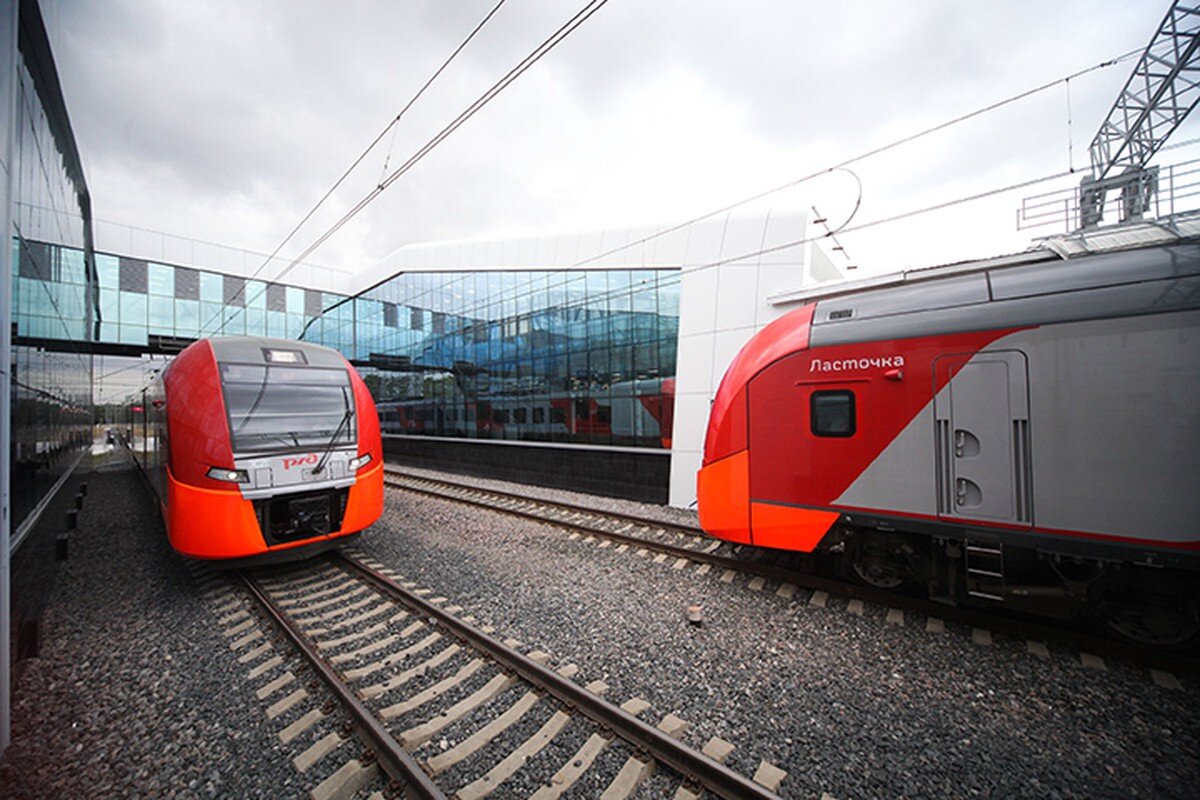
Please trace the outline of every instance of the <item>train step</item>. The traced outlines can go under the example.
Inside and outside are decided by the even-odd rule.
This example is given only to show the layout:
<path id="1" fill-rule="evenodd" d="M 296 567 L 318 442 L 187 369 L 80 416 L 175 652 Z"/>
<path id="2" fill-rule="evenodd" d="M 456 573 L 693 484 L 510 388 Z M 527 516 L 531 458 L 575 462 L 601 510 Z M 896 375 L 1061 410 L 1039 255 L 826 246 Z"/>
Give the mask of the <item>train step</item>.
<path id="1" fill-rule="evenodd" d="M 964 551 L 967 593 L 973 597 L 998 601 L 1003 601 L 1005 594 L 1003 546 L 998 544 L 994 546 L 987 545 L 967 544 Z"/>

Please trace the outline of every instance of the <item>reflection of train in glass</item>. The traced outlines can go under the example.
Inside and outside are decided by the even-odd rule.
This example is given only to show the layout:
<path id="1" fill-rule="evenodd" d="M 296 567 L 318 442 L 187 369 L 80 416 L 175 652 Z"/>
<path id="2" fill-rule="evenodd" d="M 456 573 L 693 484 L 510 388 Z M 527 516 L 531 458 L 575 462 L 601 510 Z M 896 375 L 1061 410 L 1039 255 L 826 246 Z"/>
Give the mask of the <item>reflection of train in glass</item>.
<path id="1" fill-rule="evenodd" d="M 674 406 L 674 378 L 655 378 L 613 383 L 601 398 L 582 392 L 535 398 L 501 397 L 467 400 L 458 405 L 423 399 L 383 402 L 378 405 L 384 433 L 421 434 L 503 439 L 594 442 L 598 439 L 616 445 L 658 445 L 670 449 Z"/>
<path id="2" fill-rule="evenodd" d="M 700 523 L 711 535 L 731 541 L 787 550 L 839 552 L 861 580 L 884 588 L 920 583 L 946 601 L 981 599 L 1064 616 L 1088 609 L 1130 639 L 1176 645 L 1200 637 L 1200 340 L 1200 243 L 1191 242 L 1060 259 L 1047 250 L 1010 258 L 908 273 L 887 285 L 829 290 L 762 329 L 740 352 L 727 371 L 712 406 L 698 485 Z"/>
<path id="3" fill-rule="evenodd" d="M 250 337 L 199 340 L 179 353 L 133 409 L 131 446 L 160 499 L 172 548 L 195 558 L 272 560 L 313 554 L 372 524 L 382 512 L 382 451 L 379 425 L 373 400 L 357 372 L 335 350 L 302 342 Z"/>

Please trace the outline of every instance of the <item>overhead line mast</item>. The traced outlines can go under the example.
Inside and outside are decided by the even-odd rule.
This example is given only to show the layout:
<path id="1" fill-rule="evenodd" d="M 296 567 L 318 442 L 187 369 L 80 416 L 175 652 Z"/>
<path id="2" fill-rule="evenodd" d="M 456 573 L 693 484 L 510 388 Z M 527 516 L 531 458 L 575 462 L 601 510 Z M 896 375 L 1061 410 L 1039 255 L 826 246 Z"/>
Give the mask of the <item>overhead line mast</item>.
<path id="1" fill-rule="evenodd" d="M 1120 221 L 1140 220 L 1149 207 L 1157 188 L 1158 168 L 1146 166 L 1151 158 L 1200 100 L 1200 3 L 1176 0 L 1168 11 L 1089 147 L 1092 173 L 1082 180 L 1079 191 L 1080 229 L 1097 227 L 1102 219 L 1107 192 L 1115 190 L 1121 191 Z"/>

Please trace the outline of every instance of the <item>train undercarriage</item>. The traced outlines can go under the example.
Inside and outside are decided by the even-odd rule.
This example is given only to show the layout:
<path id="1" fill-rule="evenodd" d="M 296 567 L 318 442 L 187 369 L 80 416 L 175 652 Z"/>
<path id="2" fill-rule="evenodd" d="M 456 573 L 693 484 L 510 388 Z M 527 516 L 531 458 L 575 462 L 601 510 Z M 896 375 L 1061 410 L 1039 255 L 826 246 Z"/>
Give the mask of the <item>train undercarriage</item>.
<path id="1" fill-rule="evenodd" d="M 842 525 L 830 532 L 820 549 L 838 556 L 842 570 L 854 580 L 880 589 L 927 594 L 927 598 L 952 605 L 999 606 L 1015 611 L 1063 620 L 1092 619 L 1123 639 L 1164 649 L 1185 650 L 1200 646 L 1200 576 L 1196 572 L 1134 563 L 1088 559 L 991 542 L 942 538 L 936 536 Z"/>

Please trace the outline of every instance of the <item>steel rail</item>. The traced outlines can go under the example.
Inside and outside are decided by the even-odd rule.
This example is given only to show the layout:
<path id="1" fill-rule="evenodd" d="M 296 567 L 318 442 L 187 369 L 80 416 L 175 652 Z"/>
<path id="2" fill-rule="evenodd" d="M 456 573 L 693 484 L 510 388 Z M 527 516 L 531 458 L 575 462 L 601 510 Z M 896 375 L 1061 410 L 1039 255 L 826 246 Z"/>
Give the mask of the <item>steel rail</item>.
<path id="1" fill-rule="evenodd" d="M 447 796 L 421 768 L 416 759 L 403 748 L 359 698 L 341 679 L 336 671 L 288 618 L 278 609 L 255 579 L 245 572 L 240 572 L 241 577 L 258 603 L 286 634 L 294 646 L 305 656 L 311 667 L 350 712 L 355 729 L 371 748 L 374 756 L 391 779 L 402 784 L 405 796 L 413 800 L 447 800 Z"/>
<path id="2" fill-rule="evenodd" d="M 823 591 L 909 612 L 920 613 L 954 623 L 987 629 L 1015 637 L 1041 640 L 1072 646 L 1086 652 L 1108 656 L 1146 667 L 1200 675 L 1200 659 L 1187 655 L 1154 650 L 1142 645 L 1120 641 L 1045 623 L 1040 620 L 996 613 L 973 606 L 951 606 L 927 599 L 818 576 L 773 565 L 739 559 L 606 530 L 583 523 L 544 517 L 530 511 L 499 507 L 482 500 L 445 494 L 429 489 L 384 481 L 388 486 L 562 527 L 653 551 L 796 585 L 807 589 Z M 493 490 L 429 478 L 433 482 L 488 494 Z M 580 510 L 602 517 L 610 515 L 606 511 L 580 506 Z M 506 492 L 494 492 L 503 496 L 520 497 Z M 545 505 L 555 506 L 558 501 L 546 500 Z M 537 498 L 523 497 L 532 502 L 544 502 Z"/>
<path id="3" fill-rule="evenodd" d="M 511 648 L 397 584 L 387 576 L 337 550 L 326 555 L 331 560 L 338 560 L 382 591 L 403 603 L 529 682 L 600 725 L 603 732 L 613 732 L 642 752 L 681 774 L 684 779 L 729 800 L 778 800 L 778 795 L 709 757 L 687 746 L 675 738 Z"/>

